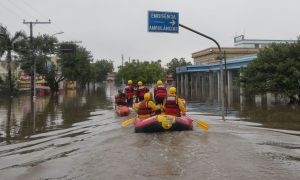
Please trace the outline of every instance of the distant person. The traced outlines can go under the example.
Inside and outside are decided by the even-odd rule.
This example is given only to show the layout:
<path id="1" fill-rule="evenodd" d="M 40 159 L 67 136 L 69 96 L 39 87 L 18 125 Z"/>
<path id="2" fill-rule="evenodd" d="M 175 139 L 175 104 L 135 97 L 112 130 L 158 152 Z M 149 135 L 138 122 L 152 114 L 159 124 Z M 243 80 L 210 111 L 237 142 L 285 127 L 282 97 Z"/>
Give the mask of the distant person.
<path id="1" fill-rule="evenodd" d="M 115 95 L 115 105 L 118 106 L 122 106 L 120 105 L 125 106 L 127 105 L 127 104 L 125 95 L 120 88 L 118 91 L 118 94 Z"/>
<path id="2" fill-rule="evenodd" d="M 166 98 L 164 104 L 164 113 L 168 115 L 181 116 L 181 114 L 185 115 L 186 109 L 182 99 L 176 96 L 176 89 L 175 87 L 171 87 L 169 90 L 169 94 Z"/>
<path id="3" fill-rule="evenodd" d="M 128 82 L 125 88 L 125 94 L 127 105 L 128 107 L 132 107 L 134 94 L 134 88 L 132 84 L 133 83 L 132 80 L 128 80 Z"/>
<path id="4" fill-rule="evenodd" d="M 160 105 L 156 106 L 154 102 L 152 100 L 151 102 L 151 97 L 150 93 L 145 93 L 144 95 L 144 99 L 140 102 L 136 104 L 135 105 L 134 107 L 136 110 L 139 118 L 147 118 L 153 115 L 155 115 L 155 111 L 160 109 L 161 107 Z"/>
<path id="5" fill-rule="evenodd" d="M 142 102 L 140 101 L 144 100 L 144 94 L 150 91 L 149 90 L 147 87 L 143 86 L 143 85 L 142 81 L 139 81 L 138 84 L 137 93 L 136 93 L 138 101 L 138 102 Z"/>
<path id="6" fill-rule="evenodd" d="M 157 81 L 157 85 L 154 89 L 154 97 L 156 104 L 163 104 L 164 100 L 165 99 L 167 95 L 167 91 L 165 86 L 164 86 L 162 81 L 160 80 Z"/>

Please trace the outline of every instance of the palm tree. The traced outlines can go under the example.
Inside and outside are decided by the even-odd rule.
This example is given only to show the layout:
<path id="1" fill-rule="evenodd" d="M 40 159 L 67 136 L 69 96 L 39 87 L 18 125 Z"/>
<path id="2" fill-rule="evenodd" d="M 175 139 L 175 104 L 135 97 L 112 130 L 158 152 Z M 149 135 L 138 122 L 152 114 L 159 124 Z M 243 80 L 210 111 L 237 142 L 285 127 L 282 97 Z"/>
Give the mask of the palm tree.
<path id="1" fill-rule="evenodd" d="M 13 89 L 12 78 L 11 66 L 12 56 L 13 53 L 20 53 L 21 50 L 23 45 L 24 45 L 26 39 L 26 35 L 25 32 L 21 31 L 17 31 L 14 35 L 15 36 L 11 36 L 6 27 L 5 27 L 0 24 L 0 58 L 5 54 L 6 54 L 6 58 L 8 70 L 8 74 L 9 90 L 10 90 L 9 93 L 12 93 Z"/>

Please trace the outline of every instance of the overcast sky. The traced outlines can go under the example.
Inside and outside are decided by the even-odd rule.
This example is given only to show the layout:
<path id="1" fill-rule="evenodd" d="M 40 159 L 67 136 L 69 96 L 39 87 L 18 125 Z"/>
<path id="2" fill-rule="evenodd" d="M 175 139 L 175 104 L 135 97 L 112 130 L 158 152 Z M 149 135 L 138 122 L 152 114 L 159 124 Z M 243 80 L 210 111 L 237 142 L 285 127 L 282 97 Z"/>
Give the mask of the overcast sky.
<path id="1" fill-rule="evenodd" d="M 155 33 L 151 33 L 147 32 L 147 11 L 151 10 L 179 12 L 179 23 L 195 29 L 214 38 L 219 42 L 221 46 L 233 46 L 233 37 L 236 35 L 245 34 L 246 38 L 275 39 L 295 39 L 300 33 L 300 0 L 264 0 L 0 0 L 0 23 L 6 26 L 10 31 L 25 30 L 29 35 L 29 27 L 22 23 L 23 19 L 29 21 L 33 21 L 37 19 L 41 21 L 47 21 L 50 17 L 52 24 L 48 25 L 36 25 L 34 28 L 34 35 L 47 33 L 52 34 L 62 31 L 65 33 L 57 36 L 60 41 L 81 40 L 83 41 L 82 45 L 92 52 L 95 59 L 102 59 L 104 58 L 114 60 L 115 66 L 121 64 L 121 55 L 124 54 L 125 59 L 154 60 L 162 59 L 164 65 L 174 57 L 183 57 L 191 61 L 191 53 L 213 46 L 212 42 L 197 35 L 182 29 L 179 30 L 179 34 Z"/>

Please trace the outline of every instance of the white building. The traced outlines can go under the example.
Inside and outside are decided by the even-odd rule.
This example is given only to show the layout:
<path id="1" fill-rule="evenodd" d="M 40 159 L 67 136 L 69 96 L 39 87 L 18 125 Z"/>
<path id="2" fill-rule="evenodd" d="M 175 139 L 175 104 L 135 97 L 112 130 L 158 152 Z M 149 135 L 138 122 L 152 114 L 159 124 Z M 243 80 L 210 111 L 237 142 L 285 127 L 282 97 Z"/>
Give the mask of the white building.
<path id="1" fill-rule="evenodd" d="M 6 63 L 2 62 L 0 62 L 0 77 L 3 81 L 4 79 L 7 74 Z"/>
<path id="2" fill-rule="evenodd" d="M 267 46 L 273 43 L 294 43 L 297 41 L 295 40 L 276 40 L 258 39 L 245 39 L 245 36 L 243 35 L 239 35 L 241 36 L 236 36 L 234 39 L 234 46 L 240 48 L 262 48 Z"/>

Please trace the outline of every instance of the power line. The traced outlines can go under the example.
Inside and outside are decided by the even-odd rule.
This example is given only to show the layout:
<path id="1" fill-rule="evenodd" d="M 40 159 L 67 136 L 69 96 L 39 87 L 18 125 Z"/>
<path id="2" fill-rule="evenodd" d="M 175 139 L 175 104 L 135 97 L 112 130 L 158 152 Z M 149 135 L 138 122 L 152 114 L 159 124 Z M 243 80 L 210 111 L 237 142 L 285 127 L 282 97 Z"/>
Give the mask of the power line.
<path id="1" fill-rule="evenodd" d="M 20 2 L 21 2 L 29 8 L 44 18 L 48 19 L 49 18 L 44 15 L 46 14 L 44 14 L 38 9 L 33 6 L 29 3 L 24 0 L 20 0 Z M 52 22 L 52 25 L 54 25 L 54 28 L 53 26 L 49 27 L 51 28 L 55 31 L 63 31 L 65 32 L 58 23 L 54 22 Z M 68 35 L 70 35 L 71 34 L 65 33 L 64 36 L 70 39 L 77 39 L 72 37 Z"/>
<path id="2" fill-rule="evenodd" d="M 32 11 L 31 11 L 27 8 L 27 11 L 25 7 L 24 9 L 24 5 L 23 8 L 21 5 L 17 5 L 16 3 L 11 0 L 8 0 L 8 2 L 9 2 L 14 6 L 20 10 L 20 12 L 22 12 L 27 15 L 28 15 L 34 20 L 37 18 L 35 17 L 40 15 L 35 15 L 34 13 L 31 13 Z M 49 30 L 49 28 L 44 28 L 43 26 L 39 27 L 44 31 L 48 32 Z M 26 2 L 22 1 L 26 6 L 27 4 L 27 7 L 31 7 L 26 3 L 26 4 L 24 3 Z M 33 12 L 35 11 L 36 11 L 36 10 L 32 8 L 30 9 L 33 9 Z M 48 19 L 50 18 L 46 18 L 43 14 L 42 16 L 43 16 L 47 19 Z M 53 27 L 51 26 L 49 27 L 53 29 Z M 56 29 L 53 30 L 56 31 Z"/>
<path id="3" fill-rule="evenodd" d="M 2 4 L 2 7 L 5 7 L 2 9 L 4 9 L 9 12 L 15 15 L 21 19 L 23 19 L 22 16 L 17 13 L 6 6 L 6 5 L 2 3 L 1 2 L 0 0 L 0 4 Z M 0 7 L 1 7 L 1 6 L 0 6 Z"/>
<path id="4" fill-rule="evenodd" d="M 14 6 L 15 8 L 19 9 L 19 11 L 24 13 L 24 15 L 27 14 L 30 16 L 32 17 L 30 18 L 36 19 L 36 17 L 32 16 L 31 13 L 29 13 L 25 12 L 23 8 L 19 7 L 19 5 L 18 5 L 14 2 L 10 0 L 7 0 L 7 2 L 8 2 Z"/>
<path id="5" fill-rule="evenodd" d="M 28 7 L 32 9 L 34 11 L 38 13 L 44 18 L 48 19 L 48 17 L 47 17 L 43 14 L 38 11 L 38 10 L 34 8 L 30 5 L 28 5 L 30 4 L 23 0 L 20 1 L 24 3 L 22 4 L 24 4 Z"/>
<path id="6" fill-rule="evenodd" d="M 44 18 L 48 19 L 50 17 L 47 17 L 42 13 L 38 10 L 25 1 L 23 0 L 20 1 L 24 3 L 22 4 L 24 4 L 31 9 L 40 15 Z M 57 30 L 62 31 L 63 31 L 62 28 L 60 28 L 57 24 L 52 22 L 53 25 L 56 26 Z"/>

